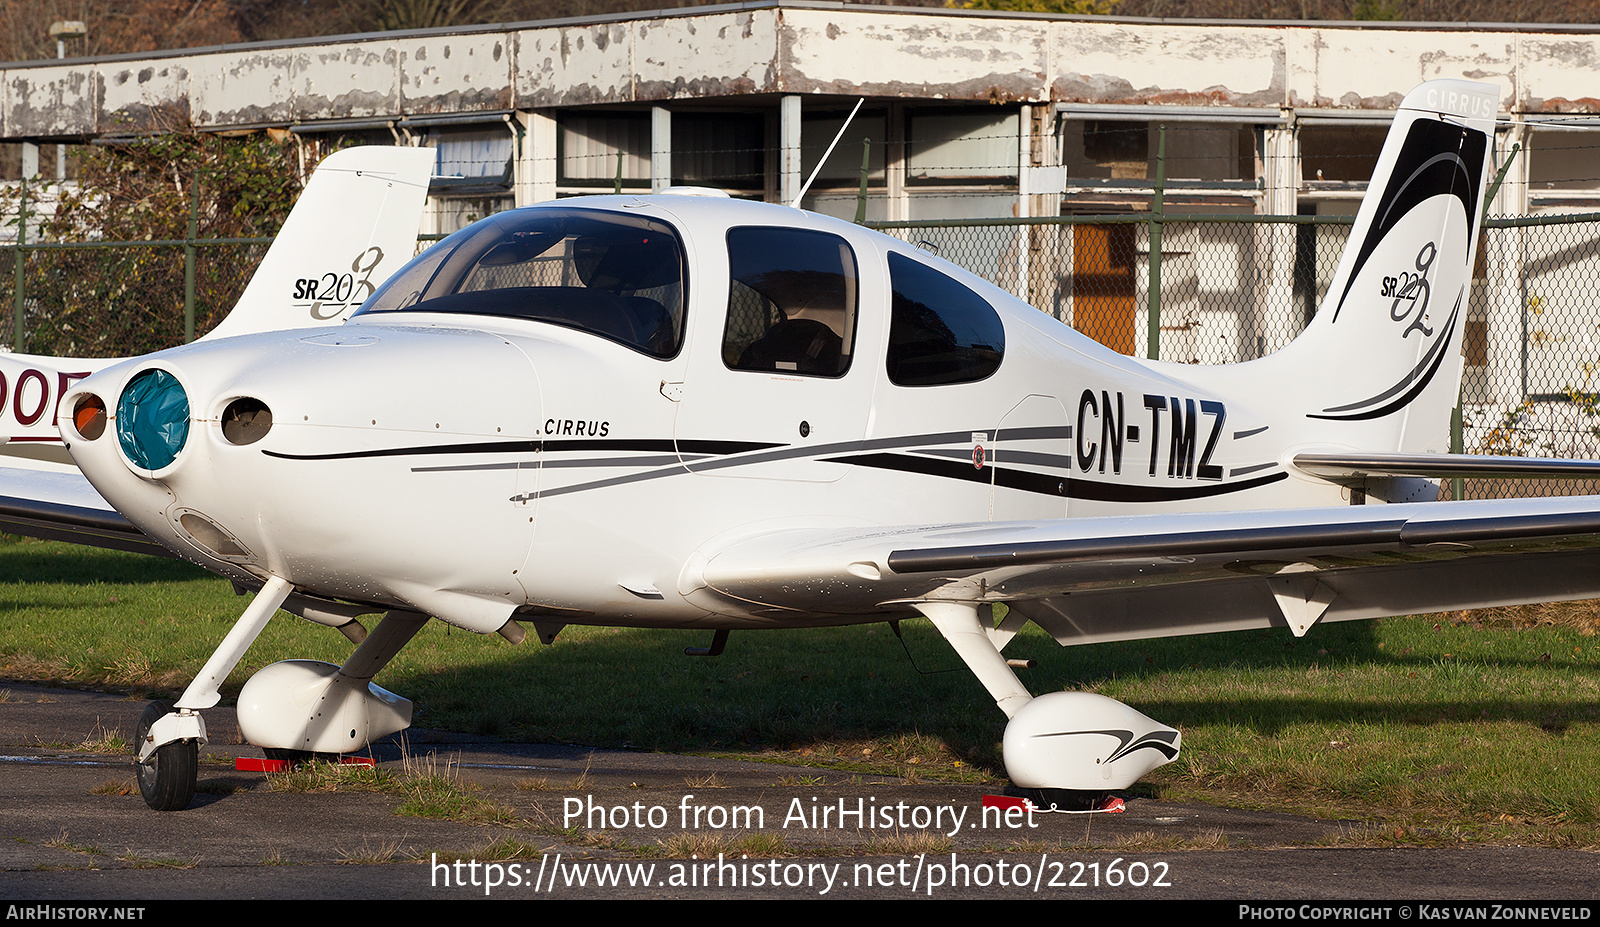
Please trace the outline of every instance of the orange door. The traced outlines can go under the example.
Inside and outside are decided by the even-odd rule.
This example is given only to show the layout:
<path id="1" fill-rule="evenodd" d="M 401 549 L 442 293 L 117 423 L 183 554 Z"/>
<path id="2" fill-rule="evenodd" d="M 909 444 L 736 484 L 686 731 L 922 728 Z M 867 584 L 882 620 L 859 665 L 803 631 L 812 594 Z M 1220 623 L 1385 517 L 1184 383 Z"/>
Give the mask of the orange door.
<path id="1" fill-rule="evenodd" d="M 1133 355 L 1135 346 L 1135 237 L 1133 224 L 1074 225 L 1073 278 L 1073 327 L 1117 352 Z"/>

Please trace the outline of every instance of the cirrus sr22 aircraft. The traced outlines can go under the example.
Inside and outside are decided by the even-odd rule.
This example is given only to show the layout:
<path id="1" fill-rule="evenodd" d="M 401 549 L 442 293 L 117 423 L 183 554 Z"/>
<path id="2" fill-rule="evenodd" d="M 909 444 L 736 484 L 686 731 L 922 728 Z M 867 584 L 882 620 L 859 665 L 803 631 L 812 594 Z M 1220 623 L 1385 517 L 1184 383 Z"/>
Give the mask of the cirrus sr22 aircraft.
<path id="1" fill-rule="evenodd" d="M 370 682 L 429 618 L 518 641 L 529 623 L 547 643 L 568 624 L 732 630 L 930 619 L 1008 717 L 1002 755 L 1012 781 L 1053 801 L 1120 790 L 1179 752 L 1180 734 L 1113 700 L 1087 693 L 1029 694 L 1002 656 L 1007 641 L 1030 619 L 1064 645 L 1277 626 L 1302 636 L 1317 622 L 1600 595 L 1600 499 L 1556 498 L 1430 504 L 1442 476 L 1594 474 L 1594 464 L 1443 455 L 1462 368 L 1461 345 L 1499 94 L 1492 85 L 1436 80 L 1404 98 L 1323 306 L 1302 335 L 1278 354 L 1216 368 L 1142 361 L 1117 354 L 971 274 L 894 238 L 794 208 L 737 201 L 703 190 L 562 200 L 494 215 L 443 240 L 367 292 L 350 318 L 308 307 L 346 267 L 361 274 L 382 197 L 330 203 L 312 185 L 280 239 L 302 265 L 265 262 L 245 299 L 252 318 L 196 342 L 60 381 L 58 434 L 92 491 L 70 475 L 11 471 L 6 526 L 126 548 L 157 545 L 256 592 L 253 601 L 178 702 L 147 708 L 135 747 L 140 788 L 152 808 L 179 810 L 193 797 L 203 708 L 277 609 L 344 630 L 358 644 L 343 666 L 294 660 L 264 667 L 241 691 L 238 717 L 246 740 L 274 752 L 346 753 L 410 725 L 410 702 Z M 425 187 L 428 154 L 342 154 L 374 190 Z M 348 217 L 341 231 L 295 221 L 333 209 Z M 343 324 L 287 330 L 293 317 Z M 370 634 L 356 620 L 383 613 Z"/>

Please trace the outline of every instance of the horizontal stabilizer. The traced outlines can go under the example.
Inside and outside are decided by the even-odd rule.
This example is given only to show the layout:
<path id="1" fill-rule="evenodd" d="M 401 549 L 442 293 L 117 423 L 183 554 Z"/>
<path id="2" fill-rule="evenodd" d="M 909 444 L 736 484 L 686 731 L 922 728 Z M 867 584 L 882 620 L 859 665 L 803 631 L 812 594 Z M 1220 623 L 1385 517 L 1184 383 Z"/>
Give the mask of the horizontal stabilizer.
<path id="1" fill-rule="evenodd" d="M 1433 479 L 1477 478 L 1496 479 L 1600 479 L 1600 461 L 1478 455 L 1407 453 L 1306 453 L 1294 455 L 1292 462 L 1298 469 L 1336 483 L 1359 483 L 1370 477 L 1419 477 Z"/>

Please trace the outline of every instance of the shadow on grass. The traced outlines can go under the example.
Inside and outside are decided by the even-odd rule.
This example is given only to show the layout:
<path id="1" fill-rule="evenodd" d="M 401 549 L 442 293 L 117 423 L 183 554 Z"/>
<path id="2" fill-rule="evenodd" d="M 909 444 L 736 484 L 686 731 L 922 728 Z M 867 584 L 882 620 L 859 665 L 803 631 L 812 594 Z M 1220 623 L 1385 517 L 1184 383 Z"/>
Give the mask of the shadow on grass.
<path id="1" fill-rule="evenodd" d="M 904 644 L 885 625 L 735 633 L 720 658 L 686 658 L 682 648 L 707 644 L 709 632 L 570 628 L 550 648 L 532 642 L 516 648 L 488 638 L 481 647 L 444 649 L 435 658 L 415 641 L 377 682 L 417 702 L 416 725 L 516 740 L 669 751 L 791 749 L 890 739 L 943 744 L 951 753 L 996 772 L 1004 718 L 972 675 L 925 620 L 903 622 Z M 1392 723 L 1420 725 L 1489 720 L 1524 722 L 1556 733 L 1597 718 L 1593 699 L 1518 695 L 1475 687 L 1467 669 L 1459 681 L 1418 683 L 1411 698 L 1404 683 L 1385 689 L 1302 684 L 1313 674 L 1439 674 L 1448 660 L 1440 647 L 1419 644 L 1417 654 L 1385 650 L 1373 622 L 1322 625 L 1298 640 L 1282 629 L 1062 648 L 1034 628 L 1018 637 L 1006 655 L 1036 661 L 1020 678 L 1036 694 L 1064 689 L 1101 688 L 1164 723 L 1182 728 L 1233 723 L 1270 736 L 1289 725 L 1311 723 Z M 14 582 L 0 612 L 32 606 L 29 588 L 38 582 L 71 585 L 216 581 L 190 564 L 134 555 L 21 542 L 0 545 L 0 582 Z M 1558 673 L 1593 684 L 1600 673 L 1592 659 L 1574 659 L 1557 647 L 1530 650 L 1521 631 L 1497 639 L 1462 631 L 1455 642 L 1480 641 L 1469 669 Z M 273 652 L 258 642 L 246 663 L 307 656 L 338 659 L 349 649 L 327 630 L 327 654 Z M 228 624 L 216 622 L 205 631 L 204 651 L 218 643 Z M 100 621 L 120 606 L 109 601 L 89 606 Z"/>
<path id="2" fill-rule="evenodd" d="M 721 658 L 685 658 L 683 647 L 704 644 L 703 633 L 612 629 L 571 632 L 551 647 L 507 651 L 490 664 L 392 676 L 380 682 L 418 701 L 417 726 L 465 731 L 502 738 L 669 751 L 825 748 L 830 745 L 898 737 L 933 739 L 956 755 L 1000 775 L 998 743 L 1006 722 L 987 695 L 925 621 L 901 625 L 920 673 L 886 626 L 735 633 Z M 1232 723 L 1268 736 L 1292 725 L 1322 723 L 1433 725 L 1473 721 L 1517 721 L 1559 732 L 1574 722 L 1600 720 L 1600 709 L 1587 700 L 1513 697 L 1490 691 L 1453 694 L 1448 683 L 1415 700 L 1357 688 L 1332 697 L 1298 693 L 1286 683 L 1284 696 L 1199 691 L 1174 697 L 1170 683 L 1193 689 L 1193 676 L 1223 668 L 1259 688 L 1260 671 L 1286 671 L 1290 678 L 1318 672 L 1331 677 L 1359 670 L 1404 677 L 1412 666 L 1437 665 L 1437 655 L 1395 656 L 1378 647 L 1373 625 L 1352 623 L 1314 630 L 1312 639 L 1293 639 L 1282 629 L 1063 649 L 1039 633 L 1019 638 L 1007 654 L 1038 661 L 1020 676 L 1033 693 L 1117 684 L 1117 696 L 1154 718 L 1181 728 Z M 1590 662 L 1571 669 L 1594 680 L 1600 673 Z M 1523 660 L 1477 665 L 1516 669 Z"/>
<path id="3" fill-rule="evenodd" d="M 80 585 L 211 580 L 212 576 L 200 568 L 185 561 L 119 551 L 99 550 L 62 544 L 47 543 L 0 534 L 0 583 L 51 583 Z"/>

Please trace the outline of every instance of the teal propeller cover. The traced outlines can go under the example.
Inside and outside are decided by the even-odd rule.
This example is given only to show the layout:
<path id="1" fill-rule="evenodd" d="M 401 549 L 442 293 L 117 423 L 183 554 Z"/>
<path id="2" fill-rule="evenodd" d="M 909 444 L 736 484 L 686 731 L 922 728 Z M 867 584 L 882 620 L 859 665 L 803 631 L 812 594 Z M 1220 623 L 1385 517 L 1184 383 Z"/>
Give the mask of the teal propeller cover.
<path id="1" fill-rule="evenodd" d="M 186 393 L 176 378 L 164 370 L 150 369 L 137 374 L 125 387 L 117 406 L 117 432 L 120 445 L 129 460 L 137 466 L 149 470 L 159 470 L 171 464 L 185 445 L 189 429 L 189 403 Z"/>

